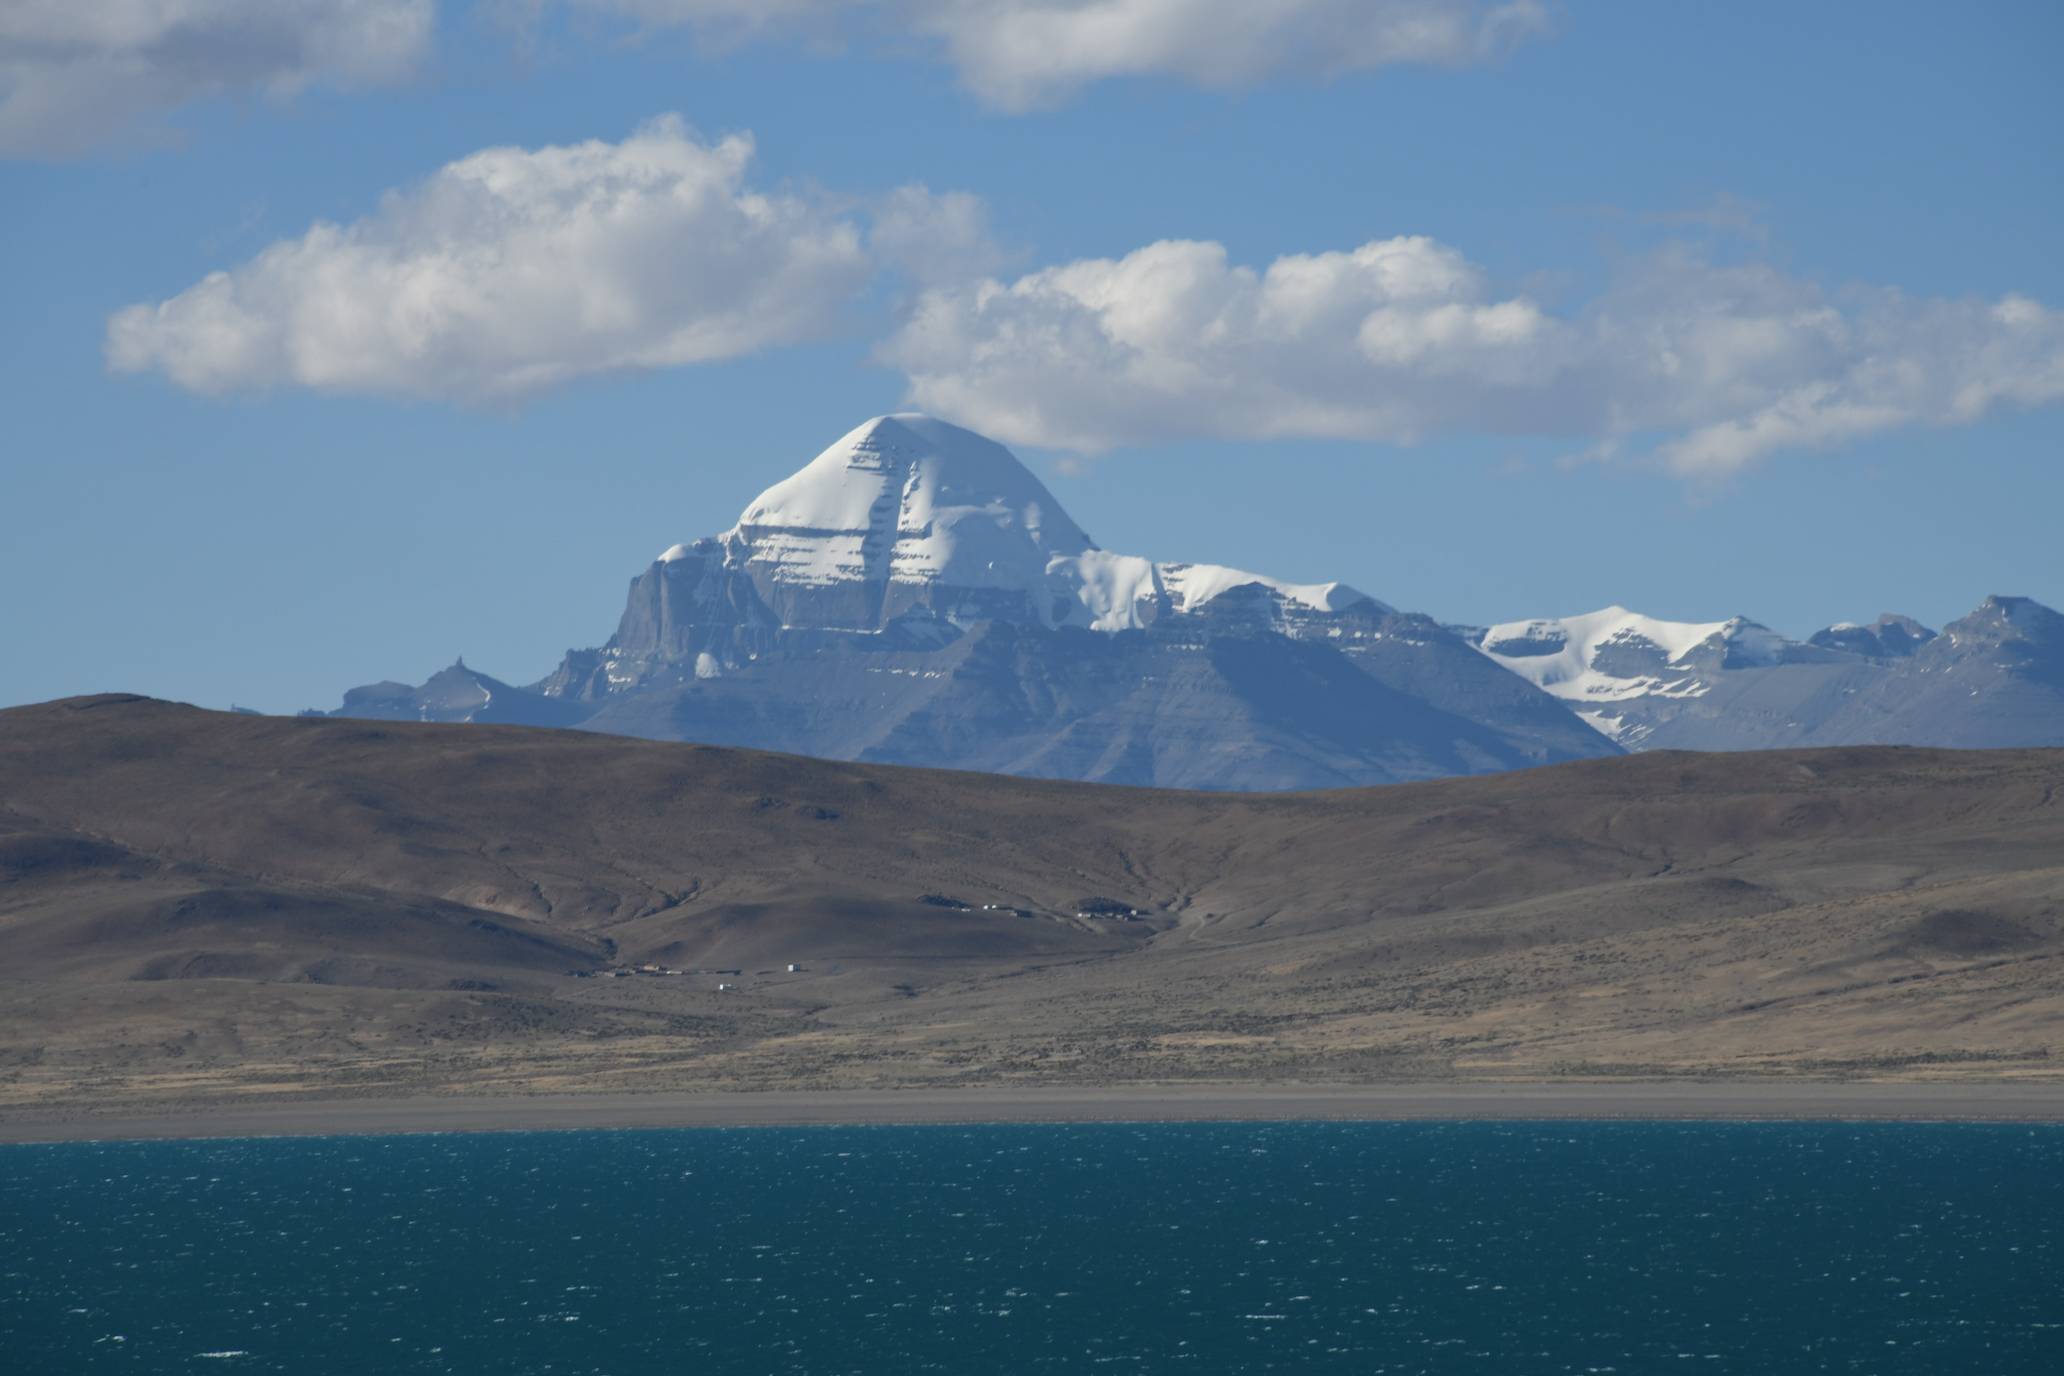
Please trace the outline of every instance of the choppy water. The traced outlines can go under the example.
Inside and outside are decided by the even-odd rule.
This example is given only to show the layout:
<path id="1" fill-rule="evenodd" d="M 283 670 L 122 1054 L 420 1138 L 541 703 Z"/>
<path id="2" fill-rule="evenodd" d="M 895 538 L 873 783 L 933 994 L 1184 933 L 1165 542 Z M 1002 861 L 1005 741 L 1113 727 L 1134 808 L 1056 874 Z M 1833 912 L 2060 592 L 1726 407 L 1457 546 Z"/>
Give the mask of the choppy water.
<path id="1" fill-rule="evenodd" d="M 1291 1124 L 800 1129 L 318 1139 L 0 1148 L 0 1369 L 31 1374 L 111 1371 L 640 1373 L 1055 1372 L 2064 1372 L 2064 1130 L 1989 1126 L 1542 1124 Z"/>

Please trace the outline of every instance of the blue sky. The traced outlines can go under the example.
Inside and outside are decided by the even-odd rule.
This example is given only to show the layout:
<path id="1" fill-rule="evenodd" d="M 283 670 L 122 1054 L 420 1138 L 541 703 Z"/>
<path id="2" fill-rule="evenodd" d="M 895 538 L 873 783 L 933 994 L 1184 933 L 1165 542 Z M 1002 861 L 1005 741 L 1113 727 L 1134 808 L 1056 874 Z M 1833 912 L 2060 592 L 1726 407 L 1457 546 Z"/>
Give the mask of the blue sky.
<path id="1" fill-rule="evenodd" d="M 1393 603 L 1472 623 L 1624 605 L 1683 620 L 1747 614 L 1792 634 L 1896 609 L 1940 625 L 1998 591 L 2064 604 L 2064 409 L 2064 102 L 2048 67 L 2064 45 L 2064 12 L 2049 4 L 1472 5 L 1459 0 L 1278 0 L 1273 30 L 1226 33 L 1226 0 L 794 1 L 789 19 L 742 30 L 732 0 L 592 0 L 497 8 L 416 0 L 259 6 L 260 43 L 232 18 L 181 35 L 57 33 L 62 7 L 0 19 L 0 395 L 8 417 L 0 452 L 0 703 L 111 689 L 291 711 L 380 676 L 418 680 L 455 656 L 519 683 L 612 630 L 627 580 L 665 545 L 725 528 L 750 497 L 865 417 L 914 401 L 1011 442 L 1108 548 L 1352 583 Z M 1067 25 L 1096 10 L 1133 21 L 1074 51 Z M 1448 26 L 1401 46 L 1369 25 L 1404 14 Z M 334 26 L 384 8 L 391 23 L 369 38 Z M 89 86 L 134 97 L 74 108 L 64 93 Z"/>

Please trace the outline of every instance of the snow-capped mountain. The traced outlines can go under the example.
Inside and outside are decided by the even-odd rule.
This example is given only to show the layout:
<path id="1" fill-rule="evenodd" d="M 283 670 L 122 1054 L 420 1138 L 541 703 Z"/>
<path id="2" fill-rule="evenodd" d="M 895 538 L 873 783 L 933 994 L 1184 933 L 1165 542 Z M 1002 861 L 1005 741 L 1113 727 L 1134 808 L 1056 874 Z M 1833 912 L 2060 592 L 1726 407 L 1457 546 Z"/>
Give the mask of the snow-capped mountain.
<path id="1" fill-rule="evenodd" d="M 851 431 L 801 469 L 756 497 L 730 531 L 665 550 L 632 588 L 631 607 L 602 668 L 614 688 L 631 687 L 693 655 L 703 679 L 740 668 L 771 646 L 770 634 L 803 630 L 944 642 L 964 627 L 988 621 L 1109 633 L 1143 629 L 1168 616 L 1196 615 L 1234 590 L 1250 598 L 1266 624 L 1280 631 L 1356 605 L 1380 615 L 1392 609 L 1341 583 L 1298 585 L 1218 565 L 1158 563 L 1101 549 L 1076 525 L 1040 481 L 1002 445 L 930 417 L 907 414 L 877 418 Z M 716 613 L 720 603 L 747 614 Z"/>
<path id="2" fill-rule="evenodd" d="M 1747 683 L 1766 683 L 1778 669 L 1793 669 L 1792 680 L 1815 681 L 1850 664 L 1853 657 L 1792 641 L 1769 628 L 1740 617 L 1714 623 L 1684 623 L 1649 617 L 1615 606 L 1586 615 L 1508 623 L 1486 629 L 1475 642 L 1486 656 L 1565 702 L 1600 732 L 1624 747 L 1728 748 L 1731 743 L 1685 740 L 1691 725 L 1711 736 L 1710 708 L 1715 698 L 1732 704 Z"/>
<path id="3" fill-rule="evenodd" d="M 1743 617 L 1715 623 L 1673 623 L 1614 607 L 1582 616 L 1511 623 L 1467 634 L 1483 653 L 1561 700 L 1602 733 L 1627 749 L 1752 749 L 1871 743 L 1978 747 L 2064 745 L 2064 618 L 2030 599 L 1995 597 L 1939 634 L 1910 617 L 1888 614 L 1871 624 L 1839 623 L 1797 643 Z"/>
<path id="4" fill-rule="evenodd" d="M 658 557 L 663 566 L 718 557 L 726 567 L 743 569 L 776 611 L 807 598 L 817 614 L 845 612 L 849 630 L 874 630 L 915 608 L 959 621 L 1002 617 L 1024 622 L 1110 631 L 1141 628 L 1163 614 L 1193 612 L 1231 588 L 1257 586 L 1282 605 L 1327 612 L 1371 598 L 1341 584 L 1295 585 L 1218 565 L 1160 564 L 1099 549 L 1009 450 L 972 432 L 919 414 L 879 417 L 849 432 L 798 472 L 761 493 L 730 531 L 694 545 L 675 545 Z M 828 589 L 855 594 L 847 603 L 821 604 Z"/>
<path id="5" fill-rule="evenodd" d="M 1402 611 L 1342 583 L 1295 583 L 1215 564 L 1157 562 L 1100 548 L 1007 448 L 929 416 L 895 414 L 859 426 L 749 503 L 729 531 L 667 548 L 633 579 L 617 632 L 599 648 L 572 651 L 542 683 L 515 688 L 458 663 L 417 688 L 389 681 L 350 691 L 338 715 L 427 720 L 525 722 L 851 758 L 1142 784 L 1242 789 L 1338 786 L 1494 770 L 1643 748 L 1740 749 L 1861 742 L 2006 745 L 2064 743 L 2064 619 L 2026 599 L 1994 599 L 1939 635 L 1905 617 L 1831 627 L 1800 643 L 1746 618 L 1687 624 L 1613 608 L 1584 615 L 1457 629 Z"/>
<path id="6" fill-rule="evenodd" d="M 466 720 L 523 711 L 623 734 L 760 746 L 811 754 L 1125 782 L 1216 788 L 1311 788 L 1475 772 L 1617 752 L 1552 698 L 1500 669 L 1446 630 L 1340 583 L 1295 583 L 1210 563 L 1159 562 L 1102 549 L 1072 520 L 1043 484 L 1004 447 L 928 416 L 898 415 L 869 420 L 753 500 L 729 531 L 666 549 L 634 579 L 616 634 L 600 649 L 575 651 L 541 684 L 513 690 L 455 665 L 418 692 L 387 683 L 348 694 L 344 714 Z"/>

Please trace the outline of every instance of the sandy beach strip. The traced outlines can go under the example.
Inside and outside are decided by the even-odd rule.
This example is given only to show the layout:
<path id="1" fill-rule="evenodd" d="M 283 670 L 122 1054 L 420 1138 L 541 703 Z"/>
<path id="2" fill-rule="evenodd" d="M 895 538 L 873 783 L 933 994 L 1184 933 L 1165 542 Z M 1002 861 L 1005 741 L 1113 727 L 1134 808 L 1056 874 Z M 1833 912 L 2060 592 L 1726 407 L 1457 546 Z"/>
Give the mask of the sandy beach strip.
<path id="1" fill-rule="evenodd" d="M 1635 1120 L 2064 1122 L 2064 1082 L 1715 1082 L 1483 1083 L 1297 1087 L 1259 1085 L 795 1091 L 339 1099 L 173 1106 L 93 1112 L 18 1111 L 0 1117 L 0 1143 L 396 1133 L 831 1125 L 1234 1121 Z"/>

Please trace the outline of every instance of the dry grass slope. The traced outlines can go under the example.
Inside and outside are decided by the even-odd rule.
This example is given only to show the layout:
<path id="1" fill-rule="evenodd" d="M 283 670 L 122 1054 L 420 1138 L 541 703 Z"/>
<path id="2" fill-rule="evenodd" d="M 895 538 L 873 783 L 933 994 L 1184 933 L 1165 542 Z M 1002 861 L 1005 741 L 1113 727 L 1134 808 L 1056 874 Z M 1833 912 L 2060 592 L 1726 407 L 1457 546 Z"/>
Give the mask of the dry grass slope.
<path id="1" fill-rule="evenodd" d="M 1199 795 L 846 764 L 564 732 L 238 717 L 109 695 L 0 712 L 0 1113 L 256 1095 L 375 1093 L 1657 1076 L 2051 1077 L 2064 1007 L 2064 752 L 1853 749 L 1747 755 L 1647 755 L 1450 782 L 1295 796 Z M 703 972 L 670 978 L 574 979 L 566 972 L 646 962 Z M 1093 897 L 1142 916 L 1081 915 Z"/>

